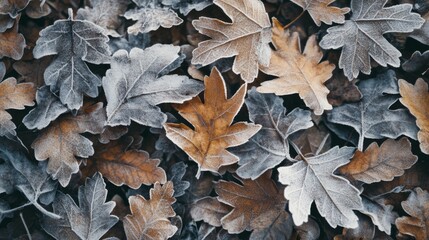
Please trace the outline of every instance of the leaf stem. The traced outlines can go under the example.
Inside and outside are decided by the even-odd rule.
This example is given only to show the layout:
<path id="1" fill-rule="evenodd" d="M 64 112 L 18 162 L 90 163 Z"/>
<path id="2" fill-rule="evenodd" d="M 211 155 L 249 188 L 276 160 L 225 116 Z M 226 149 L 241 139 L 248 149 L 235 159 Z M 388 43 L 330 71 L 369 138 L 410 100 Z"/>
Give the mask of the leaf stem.
<path id="1" fill-rule="evenodd" d="M 288 28 L 298 20 L 304 15 L 305 11 L 302 12 L 294 19 L 289 23 L 283 27 L 283 29 L 287 29 Z"/>
<path id="2" fill-rule="evenodd" d="M 20 217 L 25 229 L 29 240 L 32 240 L 32 238 L 26 223 L 23 216 L 22 212 L 18 215 L 20 215 Z"/>
<path id="3" fill-rule="evenodd" d="M 6 210 L 1 210 L 0 213 L 5 214 L 11 213 L 15 211 L 19 210 L 26 207 L 30 205 L 32 205 L 32 203 L 30 202 L 28 202 L 24 204 L 15 208 Z"/>
<path id="4" fill-rule="evenodd" d="M 364 140 L 364 136 L 363 138 L 361 134 L 359 137 L 358 148 L 359 151 L 363 152 Z"/>
<path id="5" fill-rule="evenodd" d="M 40 204 L 35 201 L 36 202 L 32 202 L 35 207 L 40 211 L 47 216 L 57 220 L 62 218 L 62 217 L 54 213 L 50 212 L 43 208 Z"/>

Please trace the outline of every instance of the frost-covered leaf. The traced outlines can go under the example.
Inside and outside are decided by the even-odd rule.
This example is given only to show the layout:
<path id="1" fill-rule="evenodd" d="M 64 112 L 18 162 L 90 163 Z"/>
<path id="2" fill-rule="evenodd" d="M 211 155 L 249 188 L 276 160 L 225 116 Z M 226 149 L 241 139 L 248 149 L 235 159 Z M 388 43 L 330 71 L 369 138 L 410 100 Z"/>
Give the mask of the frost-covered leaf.
<path id="1" fill-rule="evenodd" d="M 424 44 L 429 45 L 429 12 L 427 12 L 423 17 L 425 20 L 425 22 L 421 28 L 416 28 L 418 29 L 414 30 L 410 36 L 411 37 L 419 41 Z"/>
<path id="2" fill-rule="evenodd" d="M 21 11 L 29 4 L 30 0 L 2 0 L 0 3 L 0 14 L 9 14 L 11 18 L 16 18 L 19 14 L 20 10 Z"/>
<path id="3" fill-rule="evenodd" d="M 22 79 L 26 82 L 32 82 L 38 88 L 43 86 L 44 84 L 44 72 L 46 68 L 47 68 L 51 61 L 51 57 L 46 57 L 39 60 L 25 61 L 20 61 L 13 64 L 13 69 L 18 72 L 21 76 L 20 79 Z"/>
<path id="4" fill-rule="evenodd" d="M 4 63 L 2 62 L 0 62 L 0 81 L 2 81 L 6 73 L 6 67 Z"/>
<path id="5" fill-rule="evenodd" d="M 271 31 L 270 27 L 271 25 L 263 4 L 260 0 L 214 0 L 214 3 L 222 9 L 232 22 L 230 23 L 211 18 L 202 17 L 192 22 L 193 26 L 202 34 L 206 35 L 212 39 L 199 43 L 197 47 L 193 52 L 192 64 L 201 64 L 204 66 L 212 63 L 222 58 L 235 57 L 232 69 L 234 73 L 240 74 L 242 79 L 246 82 L 253 82 L 258 73 L 258 64 L 265 66 L 269 66 L 270 53 Z"/>
<path id="6" fill-rule="evenodd" d="M 273 94 L 262 94 L 257 92 L 254 87 L 248 92 L 248 96 L 245 101 L 249 114 L 249 118 L 253 123 L 262 125 L 262 129 L 246 143 L 238 147 L 231 149 L 231 152 L 239 157 L 239 167 L 236 173 L 241 177 L 255 179 L 269 169 L 273 168 L 282 162 L 285 158 L 290 158 L 288 137 L 294 133 L 312 126 L 311 112 L 297 108 L 286 115 L 286 109 L 283 105 L 283 99 Z"/>
<path id="7" fill-rule="evenodd" d="M 183 180 L 182 179 L 186 173 L 187 167 L 187 165 L 183 162 L 178 162 L 171 166 L 167 174 L 169 181 L 173 182 L 174 188 L 174 197 L 179 197 L 185 194 L 185 192 L 190 186 L 190 182 Z"/>
<path id="8" fill-rule="evenodd" d="M 173 9 L 177 9 L 180 10 L 180 13 L 186 16 L 187 15 L 193 10 L 200 11 L 202 10 L 213 3 L 213 0 L 162 0 L 162 3 L 167 6 L 171 6 Z"/>
<path id="9" fill-rule="evenodd" d="M 407 72 L 420 74 L 422 75 L 426 75 L 429 71 L 429 50 L 422 53 L 418 51 L 414 52 L 410 58 L 402 64 L 402 68 Z"/>
<path id="10" fill-rule="evenodd" d="M 231 207 L 221 202 L 215 197 L 205 197 L 200 199 L 193 203 L 190 210 L 190 214 L 194 221 L 204 221 L 212 226 L 219 227 L 221 226 L 221 219 L 231 211 Z"/>
<path id="11" fill-rule="evenodd" d="M 317 26 L 320 26 L 322 21 L 323 23 L 330 25 L 333 23 L 345 23 L 345 16 L 343 16 L 351 10 L 348 8 L 340 8 L 333 6 L 328 6 L 336 0 L 293 0 L 291 1 L 303 8 L 304 11 L 308 11 L 313 20 Z"/>
<path id="12" fill-rule="evenodd" d="M 116 204 L 112 201 L 106 203 L 107 193 L 106 186 L 100 173 L 96 173 L 93 177 L 86 180 L 85 185 L 79 187 L 78 198 L 79 206 L 77 206 L 72 197 L 61 192 L 57 192 L 57 195 L 53 205 L 54 212 L 62 217 L 60 220 L 55 220 L 45 217 L 42 221 L 42 226 L 44 230 L 56 239 L 64 239 L 97 240 L 101 238 L 110 228 L 118 222 L 118 217 L 111 215 L 111 213 Z"/>
<path id="13" fill-rule="evenodd" d="M 79 109 L 83 104 L 83 96 L 98 97 L 98 88 L 101 84 L 101 79 L 93 73 L 85 62 L 96 64 L 105 64 L 110 62 L 110 52 L 107 43 L 109 39 L 104 33 L 103 29 L 91 22 L 72 19 L 72 13 L 70 9 L 69 19 L 63 20 L 58 20 L 52 25 L 42 30 L 33 50 L 33 54 L 36 59 L 51 55 L 57 55 L 45 71 L 44 76 L 45 83 L 50 86 L 51 91 L 58 94 L 62 103 L 67 105 L 69 109 Z"/>
<path id="14" fill-rule="evenodd" d="M 399 67 L 401 52 L 392 45 L 384 38 L 383 34 L 390 32 L 397 32 L 401 33 L 410 32 L 421 27 L 425 21 L 416 13 L 411 13 L 412 5 L 408 4 L 400 4 L 385 8 L 384 6 L 388 0 L 352 0 L 351 5 L 352 15 L 350 20 L 346 20 L 345 24 L 332 27 L 327 30 L 328 34 L 323 37 L 320 46 L 325 49 L 337 49 L 342 47 L 342 51 L 339 62 L 339 68 L 344 69 L 344 73 L 350 80 L 357 77 L 360 71 L 366 74 L 371 74 L 371 66 L 370 57 L 378 63 L 383 66 L 390 65 L 394 67 Z"/>
<path id="15" fill-rule="evenodd" d="M 180 64 L 178 52 L 180 51 L 180 47 L 157 44 L 143 50 L 138 48 L 133 48 L 129 53 L 124 50 L 117 51 L 113 56 L 111 65 L 111 69 L 106 72 L 106 77 L 103 78 L 103 86 L 107 100 L 107 123 L 109 126 L 130 125 L 132 120 L 142 125 L 160 128 L 167 121 L 167 116 L 163 113 L 157 105 L 163 103 L 182 103 L 190 99 L 200 93 L 203 89 L 203 84 L 199 82 L 182 75 L 164 75 L 181 65 Z"/>
<path id="16" fill-rule="evenodd" d="M 362 201 L 359 195 L 360 191 L 348 182 L 350 181 L 332 173 L 338 168 L 348 163 L 352 157 L 355 149 L 351 147 L 344 147 L 340 148 L 337 146 L 324 153 L 311 157 L 305 157 L 292 165 L 278 168 L 279 174 L 279 181 L 283 184 L 287 185 L 284 192 L 285 198 L 289 200 L 289 209 L 292 214 L 295 225 L 300 225 L 305 222 L 307 222 L 312 202 L 315 202 L 317 208 L 320 213 L 332 227 L 342 226 L 348 228 L 354 228 L 358 226 L 358 218 L 352 210 L 357 210 L 362 208 Z"/>
<path id="17" fill-rule="evenodd" d="M 17 60 L 21 59 L 24 53 L 24 49 L 26 45 L 24 37 L 21 33 L 18 33 L 18 28 L 19 16 L 15 21 L 13 27 L 5 31 L 0 33 L 0 59 L 4 57 L 9 57 L 14 59 Z"/>
<path id="18" fill-rule="evenodd" d="M 359 135 L 358 149 L 362 152 L 363 148 L 364 138 L 376 139 L 380 139 L 385 137 L 394 139 L 402 135 L 404 135 L 416 140 L 418 128 L 415 124 L 415 120 L 406 109 L 398 109 L 392 110 L 388 109 L 398 100 L 399 89 L 397 80 L 394 71 L 390 70 L 373 78 L 359 82 L 358 86 L 363 96 L 360 102 L 356 103 L 350 103 L 334 108 L 327 116 L 328 121 L 332 123 L 344 125 L 352 127 Z"/>
<path id="19" fill-rule="evenodd" d="M 391 231 L 391 225 L 394 224 L 396 219 L 397 219 L 398 215 L 397 213 L 393 211 L 393 206 L 389 205 L 386 205 L 380 201 L 375 201 L 370 199 L 366 197 L 362 197 L 363 207 L 363 209 L 359 211 L 371 218 L 373 223 L 378 227 L 380 231 L 383 231 L 390 235 Z"/>

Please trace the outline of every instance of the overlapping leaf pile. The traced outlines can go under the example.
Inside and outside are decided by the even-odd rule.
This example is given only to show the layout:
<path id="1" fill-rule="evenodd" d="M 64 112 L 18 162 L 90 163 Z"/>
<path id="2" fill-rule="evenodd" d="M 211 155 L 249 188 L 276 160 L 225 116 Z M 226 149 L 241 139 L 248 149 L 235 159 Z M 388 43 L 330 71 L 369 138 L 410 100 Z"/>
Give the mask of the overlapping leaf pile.
<path id="1" fill-rule="evenodd" d="M 2 0 L 0 6 L 0 239 L 206 239 L 410 239 L 429 240 L 429 2 L 422 0 L 38 0 Z"/>

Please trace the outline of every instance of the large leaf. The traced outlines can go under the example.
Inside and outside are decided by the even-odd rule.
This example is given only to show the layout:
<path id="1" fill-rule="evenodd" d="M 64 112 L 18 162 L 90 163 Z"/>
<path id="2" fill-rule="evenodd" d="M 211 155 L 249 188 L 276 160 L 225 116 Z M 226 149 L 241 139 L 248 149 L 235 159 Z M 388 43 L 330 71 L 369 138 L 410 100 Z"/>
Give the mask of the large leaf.
<path id="1" fill-rule="evenodd" d="M 44 230 L 56 239 L 97 240 L 101 238 L 110 228 L 118 222 L 118 216 L 110 215 L 115 205 L 114 201 L 106 202 L 107 194 L 106 186 L 100 173 L 96 173 L 93 177 L 86 180 L 85 186 L 79 187 L 78 196 L 79 206 L 77 206 L 72 197 L 61 192 L 57 192 L 57 195 L 53 205 L 54 212 L 62 217 L 60 220 L 55 220 L 45 217 L 42 222 L 42 226 Z"/>
<path id="2" fill-rule="evenodd" d="M 232 21 L 231 23 L 221 21 L 217 19 L 202 17 L 192 22 L 193 26 L 201 33 L 208 36 L 213 39 L 199 43 L 198 47 L 193 52 L 192 64 L 198 64 L 207 65 L 221 59 L 236 56 L 232 68 L 233 72 L 240 75 L 245 82 L 252 82 L 257 77 L 258 71 L 258 64 L 265 66 L 269 66 L 270 50 L 269 43 L 271 39 L 270 23 L 268 15 L 265 11 L 263 3 L 259 0 L 214 0 L 214 3 L 221 8 Z"/>
<path id="3" fill-rule="evenodd" d="M 91 22 L 72 19 L 72 12 L 70 11 L 69 19 L 63 20 L 58 20 L 52 25 L 42 30 L 33 50 L 33 54 L 36 59 L 51 55 L 57 55 L 45 71 L 44 75 L 45 83 L 50 86 L 52 92 L 59 92 L 59 96 L 62 102 L 67 105 L 70 109 L 79 109 L 83 104 L 83 96 L 87 95 L 95 98 L 98 94 L 98 88 L 101 84 L 101 79 L 93 73 L 88 67 L 85 61 L 93 64 L 105 64 L 110 62 L 110 52 L 107 43 L 109 39 L 104 33 L 104 29 Z"/>
<path id="4" fill-rule="evenodd" d="M 401 53 L 383 37 L 383 33 L 394 32 L 410 32 L 421 27 L 425 21 L 416 13 L 411 13 L 412 8 L 412 4 L 401 4 L 385 8 L 384 6 L 387 0 L 351 0 L 351 9 L 353 13 L 351 19 L 346 21 L 344 25 L 335 26 L 328 29 L 328 34 L 323 37 L 320 46 L 325 49 L 334 49 L 343 48 L 339 62 L 339 66 L 350 80 L 357 77 L 360 71 L 369 75 L 371 71 L 371 66 L 370 57 L 383 66 L 390 65 L 394 67 L 399 67 Z"/>
<path id="5" fill-rule="evenodd" d="M 305 12 L 308 11 L 310 15 L 318 27 L 323 22 L 330 25 L 334 22 L 335 23 L 345 23 L 345 18 L 344 14 L 348 13 L 351 10 L 348 8 L 340 8 L 333 6 L 328 6 L 336 0 L 293 0 L 291 1 L 303 8 Z"/>
<path id="6" fill-rule="evenodd" d="M 302 159 L 290 166 L 278 168 L 279 174 L 279 181 L 283 184 L 287 185 L 284 192 L 285 198 L 289 200 L 289 209 L 292 214 L 295 225 L 300 225 L 308 221 L 308 217 L 313 200 L 319 212 L 327 221 L 331 227 L 341 226 L 349 228 L 354 228 L 358 226 L 358 218 L 352 210 L 357 210 L 362 208 L 362 201 L 359 195 L 361 193 L 345 179 L 332 173 L 339 167 L 348 163 L 352 157 L 355 149 L 351 147 L 344 147 L 340 148 L 337 146 L 322 154 L 311 157 L 307 157 L 301 156 Z"/>
<path id="7" fill-rule="evenodd" d="M 256 179 L 263 173 L 269 169 L 273 168 L 282 162 L 285 158 L 290 158 L 288 137 L 294 133 L 312 126 L 311 112 L 297 108 L 286 115 L 286 110 L 283 106 L 283 99 L 272 94 L 263 94 L 259 93 L 253 88 L 248 92 L 248 96 L 245 101 L 247 107 L 249 111 L 249 119 L 256 124 L 262 125 L 262 129 L 247 142 L 243 145 L 232 149 L 231 151 L 240 158 L 238 163 L 240 166 L 237 170 L 237 174 L 243 178 L 247 178 Z"/>
<path id="8" fill-rule="evenodd" d="M 130 53 L 124 50 L 117 51 L 113 56 L 111 68 L 103 79 L 103 86 L 107 100 L 107 124 L 111 126 L 124 125 L 130 125 L 131 120 L 143 125 L 160 128 L 166 122 L 167 117 L 156 105 L 163 103 L 182 103 L 190 99 L 198 94 L 203 90 L 203 86 L 200 82 L 190 79 L 186 76 L 176 75 L 164 75 L 181 65 L 178 53 L 181 48 L 174 46 L 157 44 L 143 50 L 136 48 L 131 49 Z"/>
<path id="9" fill-rule="evenodd" d="M 240 145 L 248 141 L 262 126 L 245 122 L 239 122 L 232 125 L 233 119 L 243 105 L 246 89 L 246 85 L 242 85 L 235 95 L 227 100 L 225 82 L 218 70 L 214 68 L 209 76 L 205 77 L 204 81 L 206 89 L 204 96 L 204 104 L 198 96 L 183 104 L 176 107 L 180 114 L 195 127 L 195 131 L 184 124 L 168 123 L 164 125 L 168 138 L 187 153 L 193 161 L 197 163 L 199 167 L 198 177 L 201 171 L 208 171 L 217 172 L 221 166 L 230 165 L 238 161 L 238 157 L 226 150 L 226 148 Z"/>
<path id="10" fill-rule="evenodd" d="M 415 124 L 415 120 L 406 109 L 398 109 L 392 110 L 388 109 L 398 100 L 397 94 L 399 94 L 398 84 L 394 71 L 390 70 L 386 72 L 378 75 L 374 78 L 359 82 L 358 86 L 363 96 L 362 100 L 357 103 L 350 103 L 334 108 L 327 116 L 328 121 L 332 123 L 340 124 L 352 127 L 359 134 L 358 149 L 363 152 L 364 138 L 379 139 L 386 137 L 393 139 L 403 135 L 416 139 L 418 130 Z"/>

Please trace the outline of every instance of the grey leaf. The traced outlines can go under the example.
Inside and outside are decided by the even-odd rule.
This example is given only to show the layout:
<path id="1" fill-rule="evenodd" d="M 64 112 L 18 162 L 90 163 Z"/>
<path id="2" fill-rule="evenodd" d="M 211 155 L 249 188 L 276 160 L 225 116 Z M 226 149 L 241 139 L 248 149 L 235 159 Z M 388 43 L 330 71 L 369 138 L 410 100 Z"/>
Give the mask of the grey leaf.
<path id="1" fill-rule="evenodd" d="M 124 50 L 120 50 L 115 53 L 111 64 L 111 69 L 106 72 L 106 77 L 103 78 L 103 86 L 107 100 L 107 124 L 111 126 L 124 125 L 129 125 L 132 120 L 142 125 L 161 128 L 162 124 L 166 122 L 167 117 L 156 105 L 163 103 L 182 103 L 190 99 L 200 93 L 204 88 L 202 83 L 188 78 L 187 76 L 173 75 L 168 75 L 160 76 L 166 69 L 171 69 L 171 65 L 177 65 L 176 61 L 179 56 L 180 47 L 169 45 L 156 44 L 144 50 L 137 48 L 133 48 L 129 53 Z"/>
<path id="2" fill-rule="evenodd" d="M 239 157 L 239 167 L 236 173 L 243 178 L 247 178 L 256 179 L 266 171 L 278 165 L 286 158 L 290 158 L 289 149 L 288 137 L 292 134 L 299 131 L 313 126 L 311 119 L 311 111 L 303 110 L 298 108 L 286 115 L 286 109 L 283 105 L 283 99 L 273 94 L 262 94 L 256 91 L 256 87 L 248 91 L 248 96 L 245 101 L 247 107 L 249 111 L 249 119 L 254 123 L 262 125 L 262 129 L 245 144 L 231 149 L 231 152 Z"/>
<path id="3" fill-rule="evenodd" d="M 59 92 L 60 101 L 67 105 L 69 109 L 78 109 L 82 106 L 84 94 L 95 98 L 98 94 L 98 88 L 101 84 L 100 78 L 90 71 L 85 61 L 94 64 L 104 64 L 110 62 L 110 52 L 107 43 L 109 39 L 104 33 L 102 28 L 88 21 L 72 20 L 72 16 L 66 20 L 58 20 L 52 25 L 42 30 L 33 50 L 33 54 L 36 59 L 50 55 L 57 55 L 45 71 L 44 75 L 45 83 L 50 86 L 51 91 L 55 93 Z"/>
<path id="4" fill-rule="evenodd" d="M 422 27 L 415 30 L 414 30 L 410 36 L 411 37 L 419 41 L 424 44 L 429 45 L 429 12 L 428 12 L 422 17 L 426 20 L 423 26 Z"/>
<path id="5" fill-rule="evenodd" d="M 6 73 L 6 68 L 4 63 L 2 62 L 0 62 L 0 81 L 3 80 L 4 77 Z"/>
<path id="6" fill-rule="evenodd" d="M 394 71 L 390 70 L 378 75 L 374 78 L 358 82 L 358 86 L 363 96 L 361 101 L 357 103 L 350 103 L 334 108 L 331 112 L 327 114 L 327 120 L 332 123 L 345 125 L 353 128 L 359 134 L 358 149 L 362 152 L 364 138 L 376 139 L 380 139 L 385 137 L 394 139 L 402 135 L 408 136 L 413 139 L 417 139 L 417 135 L 418 129 L 415 123 L 415 120 L 406 109 L 401 109 L 391 110 L 389 109 L 398 99 L 399 90 L 397 80 Z"/>
<path id="7" fill-rule="evenodd" d="M 78 207 L 70 195 L 66 195 L 61 192 L 57 192 L 57 196 L 53 205 L 54 212 L 60 215 L 63 218 L 59 220 L 55 220 L 48 218 L 43 218 L 42 225 L 43 229 L 53 237 L 56 239 L 62 239 L 95 240 L 99 239 L 114 225 L 119 221 L 118 217 L 110 214 L 115 206 L 115 202 L 112 201 L 106 202 L 107 194 L 106 186 L 100 173 L 96 173 L 92 178 L 86 180 L 85 186 L 79 187 L 78 195 L 79 205 Z"/>
<path id="8" fill-rule="evenodd" d="M 9 212 L 9 214 L 6 213 L 5 215 L 4 211 L 11 209 L 10 208 L 9 204 L 5 201 L 1 199 L 0 200 L 0 224 L 4 218 L 7 217 L 12 217 L 12 216 Z"/>
<path id="9" fill-rule="evenodd" d="M 362 197 L 363 209 L 359 211 L 371 218 L 373 223 L 377 226 L 380 231 L 383 231 L 390 235 L 391 233 L 391 225 L 395 223 L 396 218 L 398 218 L 398 214 L 393 211 L 393 206 L 389 205 L 385 205 L 382 201 L 375 201 L 370 199 L 366 197 Z"/>
<path id="10" fill-rule="evenodd" d="M 174 193 L 173 197 L 179 197 L 185 194 L 185 191 L 190 187 L 190 183 L 187 181 L 182 180 L 182 179 L 186 172 L 187 166 L 184 162 L 180 161 L 182 162 L 178 162 L 171 166 L 167 174 L 169 181 L 173 182 L 174 189 Z"/>
<path id="11" fill-rule="evenodd" d="M 307 158 L 297 162 L 290 166 L 278 168 L 279 174 L 279 181 L 283 184 L 287 185 L 284 192 L 285 198 L 289 200 L 289 209 L 292 214 L 295 225 L 300 225 L 308 221 L 312 202 L 314 201 L 319 212 L 327 221 L 331 227 L 342 226 L 348 228 L 354 228 L 358 226 L 358 218 L 352 210 L 362 209 L 362 201 L 359 195 L 360 191 L 353 186 L 345 178 L 332 174 L 337 168 L 348 163 L 354 153 L 355 148 L 349 147 L 340 148 L 337 146 L 322 154 Z"/>
<path id="12" fill-rule="evenodd" d="M 371 66 L 370 57 L 383 66 L 390 65 L 394 67 L 399 67 L 401 53 L 383 37 L 383 33 L 398 32 L 410 32 L 422 26 L 425 21 L 416 13 L 411 13 L 412 8 L 412 4 L 401 4 L 386 8 L 383 7 L 388 0 L 351 0 L 351 7 L 353 14 L 350 20 L 346 20 L 345 24 L 332 27 L 327 30 L 328 34 L 323 37 L 320 46 L 325 49 L 334 49 L 343 48 L 339 61 L 339 67 L 344 70 L 344 74 L 351 80 L 357 77 L 360 71 L 369 75 L 371 71 Z"/>
<path id="13" fill-rule="evenodd" d="M 422 53 L 418 51 L 417 51 L 412 54 L 411 58 L 406 61 L 402 64 L 402 68 L 407 72 L 421 74 L 421 75 L 425 75 L 429 73 L 429 50 Z"/>
<path id="14" fill-rule="evenodd" d="M 54 94 L 50 91 L 48 86 L 44 86 L 37 90 L 36 99 L 37 104 L 36 108 L 32 109 L 24 118 L 22 122 L 29 129 L 34 129 L 36 128 L 40 130 L 46 127 L 53 121 L 59 117 L 62 114 L 68 111 L 67 107 L 63 105 L 59 98 Z"/>
<path id="15" fill-rule="evenodd" d="M 167 6 L 171 6 L 174 9 L 179 9 L 181 14 L 185 15 L 185 16 L 189 14 L 192 10 L 200 11 L 212 4 L 213 4 L 213 0 L 162 0 L 162 3 Z"/>

